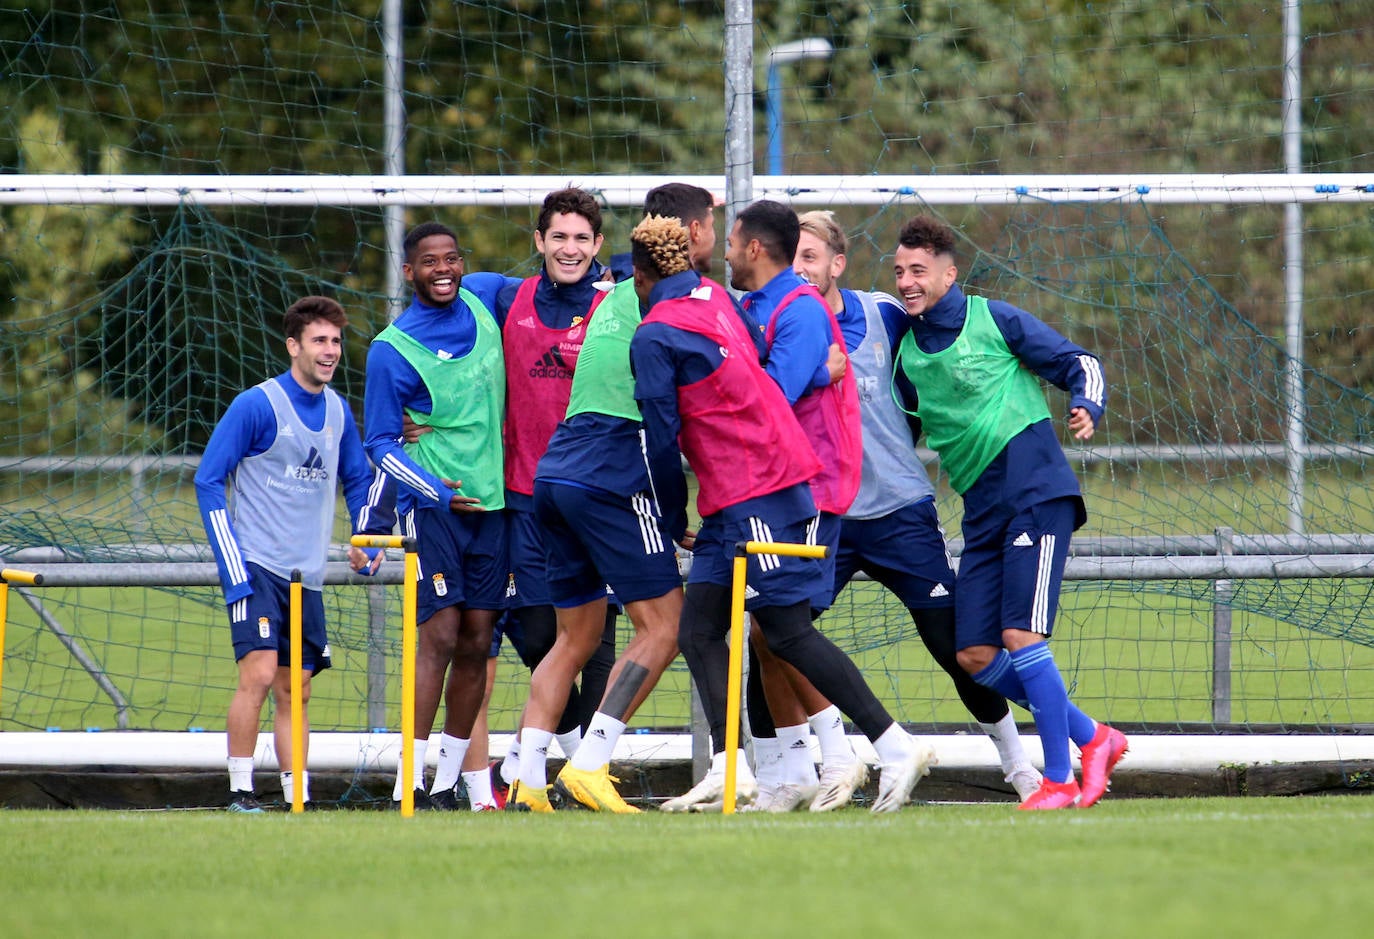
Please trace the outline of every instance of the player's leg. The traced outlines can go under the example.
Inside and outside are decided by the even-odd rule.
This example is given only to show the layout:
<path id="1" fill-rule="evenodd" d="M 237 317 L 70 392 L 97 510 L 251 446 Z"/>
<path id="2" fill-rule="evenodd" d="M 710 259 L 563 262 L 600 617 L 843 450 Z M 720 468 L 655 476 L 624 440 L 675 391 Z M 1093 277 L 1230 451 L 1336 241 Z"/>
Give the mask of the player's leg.
<path id="1" fill-rule="evenodd" d="M 494 633 L 491 650 L 487 661 L 486 684 L 482 705 L 473 727 L 469 746 L 461 764 L 461 780 L 472 812 L 504 808 L 504 793 L 495 790 L 492 773 L 494 768 L 490 765 L 489 726 L 489 706 L 495 682 L 501 637 L 498 628 Z M 432 794 L 434 801 L 442 808 L 437 798 Z"/>
<path id="2" fill-rule="evenodd" d="M 288 806 L 292 803 L 296 781 L 293 776 L 293 735 L 291 723 L 292 700 L 291 695 L 290 668 L 278 665 L 272 687 L 274 702 L 274 746 L 276 751 L 284 800 Z M 303 665 L 301 702 L 303 751 L 300 758 L 303 771 L 301 782 L 303 802 L 310 802 L 309 787 L 308 761 L 310 727 L 308 713 L 308 705 L 310 698 L 312 669 Z"/>
<path id="3" fill-rule="evenodd" d="M 728 635 L 731 611 L 731 588 L 723 584 L 694 579 L 706 576 L 705 568 L 710 560 L 724 560 L 724 549 L 711 543 L 708 527 L 704 524 L 693 550 L 693 568 L 684 593 L 682 614 L 678 632 L 679 646 L 699 696 L 709 729 L 712 751 L 711 764 L 705 776 L 685 794 L 666 801 L 659 807 L 666 812 L 720 811 L 724 792 L 726 753 L 727 687 L 729 667 Z M 752 802 L 757 793 L 757 786 L 740 749 L 737 755 L 736 797 L 739 805 Z M 728 564 L 715 565 L 728 571 Z"/>
<path id="4" fill-rule="evenodd" d="M 756 594 L 752 611 L 775 655 L 796 667 L 824 697 L 836 704 L 873 743 L 882 767 L 878 796 L 873 805 L 874 812 L 895 811 L 908 800 L 912 788 L 936 760 L 934 749 L 913 737 L 897 724 L 872 692 L 852 661 L 813 625 L 816 583 L 823 573 L 816 559 L 758 554 L 750 557 L 750 583 Z M 758 540 L 803 543 L 815 538 L 817 528 L 811 518 L 794 521 L 753 517 L 741 525 Z M 826 582 L 827 590 L 834 586 L 832 580 Z"/>
<path id="5" fill-rule="evenodd" d="M 302 592 L 301 626 L 302 634 L 302 687 L 301 702 L 303 751 L 300 760 L 303 770 L 299 781 L 303 802 L 310 802 L 308 759 L 310 734 L 309 705 L 313 676 L 331 667 L 328 636 L 325 627 L 322 591 L 307 589 Z M 291 805 L 297 782 L 293 776 L 292 752 L 290 660 L 289 634 L 278 652 L 278 669 L 273 683 L 274 707 L 274 739 L 284 800 Z"/>
<path id="6" fill-rule="evenodd" d="M 617 793 L 608 769 L 614 749 L 627 724 L 678 652 L 677 634 L 682 604 L 682 590 L 673 545 L 663 528 L 655 503 L 645 492 L 626 496 L 598 490 L 578 490 L 558 483 L 537 484 L 537 506 L 548 512 L 549 539 L 565 548 L 550 563 L 550 591 L 556 597 L 574 597 L 609 584 L 632 622 L 634 633 L 621 656 L 613 662 L 582 746 L 560 773 L 557 785 L 571 800 L 598 811 L 635 812 Z M 595 684 L 584 665 L 584 694 Z M 606 648 L 604 626 L 599 649 Z"/>
<path id="7" fill-rule="evenodd" d="M 997 690 L 976 681 L 959 664 L 956 649 L 954 607 L 909 608 L 919 635 L 932 657 L 950 677 L 963 704 L 996 747 L 1004 779 L 1014 787 L 1021 801 L 1040 787 L 1041 774 L 1035 768 L 1025 750 L 1017 726 L 1006 699 Z"/>
<path id="8" fill-rule="evenodd" d="M 568 700 L 568 692 L 585 662 L 599 645 L 605 621 L 606 600 L 603 591 L 598 597 L 579 606 L 559 609 L 557 639 L 531 675 L 529 697 L 526 703 L 521 734 L 521 762 L 519 779 L 522 788 L 542 789 L 547 785 L 546 768 L 547 752 Z"/>
<path id="9" fill-rule="evenodd" d="M 570 709 L 584 738 L 595 713 L 606 692 L 617 657 L 616 648 L 617 623 L 620 612 L 618 601 L 608 603 L 601 641 L 591 657 L 584 665 L 576 689 L 576 702 Z"/>
<path id="10" fill-rule="evenodd" d="M 873 693 L 852 661 L 812 625 L 809 604 L 803 602 L 791 606 L 759 608 L 754 611 L 775 654 L 795 667 L 829 700 L 835 703 L 873 743 L 882 768 L 878 796 L 872 808 L 876 812 L 894 811 L 908 800 L 912 789 L 936 761 L 933 748 L 911 736 L 895 722 Z"/>
<path id="11" fill-rule="evenodd" d="M 290 584 L 250 562 L 247 567 L 252 594 L 229 605 L 228 610 L 237 669 L 237 682 L 226 717 L 227 763 L 230 785 L 228 808 L 235 812 L 257 813 L 262 810 L 254 795 L 253 768 L 263 705 L 272 687 L 282 650 L 286 649 Z"/>
<path id="12" fill-rule="evenodd" d="M 444 781 L 456 786 L 458 768 L 464 759 L 478 715 L 486 698 L 487 665 L 494 625 L 501 612 L 493 609 L 463 608 L 459 610 L 457 631 L 444 694 L 445 706 L 444 734 L 455 741 L 460 751 L 453 763 L 452 778 Z"/>
<path id="13" fill-rule="evenodd" d="M 522 659 L 532 674 L 558 639 L 558 618 L 549 589 L 547 529 L 534 506 L 528 509 L 507 508 L 503 514 L 506 518 L 511 571 L 507 596 L 510 617 L 518 622 L 523 641 L 521 648 Z M 584 709 L 579 686 L 576 677 L 568 689 L 567 704 L 559 719 L 555 735 L 565 756 L 571 758 L 581 741 L 581 720 Z"/>
<path id="14" fill-rule="evenodd" d="M 262 811 L 254 796 L 253 773 L 254 754 L 258 738 L 262 710 L 277 670 L 277 654 L 275 649 L 254 649 L 243 654 L 237 661 L 238 680 L 229 708 L 226 722 L 230 797 L 229 805 L 230 811 L 249 812 Z"/>
<path id="15" fill-rule="evenodd" d="M 798 691 L 803 690 L 815 701 L 824 699 L 792 666 L 774 656 L 756 622 L 751 629 L 749 691 L 749 719 L 755 747 L 755 773 L 759 788 L 759 798 L 751 809 L 774 812 L 787 812 L 811 804 L 818 792 L 819 780 L 810 752 L 808 715 Z"/>
<path id="16" fill-rule="evenodd" d="M 534 606 L 527 606 L 512 610 L 510 616 L 518 622 L 523 638 L 523 659 L 532 676 L 558 641 L 560 627 L 558 610 L 550 603 Z M 581 742 L 580 716 L 582 707 L 576 672 L 567 689 L 562 709 L 557 716 L 553 732 L 565 757 L 572 758 Z M 521 727 L 526 724 L 522 715 Z"/>
<path id="17" fill-rule="evenodd" d="M 809 807 L 813 812 L 829 811 L 848 804 L 856 790 L 867 782 L 869 775 L 868 765 L 859 758 L 849 740 L 842 712 L 793 669 L 789 678 L 793 688 L 807 715 L 807 722 L 817 739 L 820 752 L 821 765 L 816 794 Z M 864 566 L 863 546 L 868 522 L 861 520 L 841 519 L 839 537 L 834 549 L 834 578 L 830 606 L 844 588 Z"/>

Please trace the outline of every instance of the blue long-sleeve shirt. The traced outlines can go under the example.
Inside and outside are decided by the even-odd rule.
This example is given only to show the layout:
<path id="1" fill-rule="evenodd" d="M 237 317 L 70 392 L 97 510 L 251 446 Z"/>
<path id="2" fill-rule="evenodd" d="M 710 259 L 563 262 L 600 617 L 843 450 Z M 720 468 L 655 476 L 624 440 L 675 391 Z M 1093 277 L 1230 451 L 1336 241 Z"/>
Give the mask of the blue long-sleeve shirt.
<path id="1" fill-rule="evenodd" d="M 801 296 L 786 306 L 779 315 L 771 341 L 768 345 L 765 369 L 782 390 L 790 405 L 811 390 L 827 386 L 831 381 L 826 365 L 832 339 L 827 311 L 822 302 L 810 296 Z M 779 272 L 760 289 L 745 294 L 741 302 L 748 315 L 766 329 L 780 303 L 788 293 L 807 282 L 789 266 Z"/>
<path id="2" fill-rule="evenodd" d="M 1079 504 L 1077 526 L 1086 520 L 1079 483 L 1061 447 L 1052 421 L 1038 421 L 1017 434 L 964 494 L 964 527 L 966 534 L 994 525 L 1011 512 L 1056 498 L 1075 497 Z M 989 311 L 1009 350 L 1041 378 L 1070 394 L 1069 410 L 1083 406 L 1098 424 L 1105 410 L 1106 390 L 1100 360 L 1029 313 L 1003 301 L 988 300 Z M 943 298 L 921 316 L 908 316 L 906 324 L 919 348 L 930 355 L 951 346 L 964 327 L 967 298 L 958 285 L 953 285 Z M 898 373 L 895 382 L 908 410 L 915 411 L 919 396 L 904 374 Z"/>
<path id="3" fill-rule="evenodd" d="M 432 413 L 432 400 L 421 376 L 396 348 L 386 342 L 373 342 L 368 350 L 364 399 L 364 446 L 370 459 L 395 481 L 397 508 L 402 514 L 414 508 L 447 509 L 452 493 L 439 477 L 420 467 L 404 450 L 402 434 L 406 408 L 424 414 Z M 432 308 L 415 299 L 394 324 L 429 350 L 457 358 L 472 352 L 478 336 L 475 315 L 460 298 L 444 308 Z M 476 274 L 463 277 L 462 286 L 479 298 L 489 311 L 495 311 L 498 293 L 507 281 L 502 275 Z M 489 389 L 473 389 L 473 393 L 488 393 Z"/>
<path id="4" fill-rule="evenodd" d="M 242 551 L 230 522 L 227 532 L 212 524 L 210 514 L 227 509 L 227 481 L 242 460 L 266 452 L 277 438 L 277 419 L 266 393 L 256 385 L 236 396 L 213 431 L 194 478 L 198 507 L 208 533 L 227 605 L 253 593 L 241 566 L 227 564 L 227 554 L 241 555 Z M 355 533 L 389 531 L 394 523 L 394 514 L 386 495 L 383 481 L 367 460 L 351 410 L 344 406 L 344 428 L 339 447 L 338 475 Z M 326 421 L 326 395 L 303 389 L 289 371 L 274 379 L 281 385 L 301 421 L 312 430 L 320 430 Z"/>

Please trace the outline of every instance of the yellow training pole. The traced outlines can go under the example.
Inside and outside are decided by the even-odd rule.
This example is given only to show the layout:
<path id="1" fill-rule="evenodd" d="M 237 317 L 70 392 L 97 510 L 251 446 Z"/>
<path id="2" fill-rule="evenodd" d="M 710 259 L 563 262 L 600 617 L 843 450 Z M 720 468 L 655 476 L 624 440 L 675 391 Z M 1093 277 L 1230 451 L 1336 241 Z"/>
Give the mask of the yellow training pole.
<path id="1" fill-rule="evenodd" d="M 356 547 L 398 547 L 404 550 L 402 663 L 401 676 L 401 729 L 402 739 L 401 770 L 402 785 L 401 814 L 404 819 L 414 815 L 414 789 L 412 781 L 414 777 L 415 695 L 417 638 L 416 612 L 419 569 L 416 539 L 397 536 L 354 535 L 350 541 Z"/>
<path id="2" fill-rule="evenodd" d="M 290 592 L 290 710 L 292 751 L 290 770 L 292 774 L 293 788 L 290 812 L 295 813 L 304 813 L 304 711 L 302 698 L 303 692 L 303 649 L 302 606 L 303 596 L 302 575 L 300 570 L 296 569 L 291 573 Z"/>
<path id="3" fill-rule="evenodd" d="M 7 622 L 8 590 L 9 582 L 28 585 L 41 585 L 43 581 L 42 575 L 15 569 L 3 568 L 0 572 L 0 689 L 3 689 L 3 667 L 5 644 L 5 635 Z"/>
<path id="4" fill-rule="evenodd" d="M 744 608 L 747 577 L 747 553 L 737 545 L 733 566 L 731 616 L 729 643 L 729 670 L 727 678 L 727 713 L 725 739 L 726 766 L 722 810 L 723 814 L 734 814 L 736 807 L 737 753 L 739 745 L 739 727 L 743 673 L 743 658 L 745 639 L 745 613 Z"/>
<path id="5" fill-rule="evenodd" d="M 799 557 L 824 558 L 828 551 L 827 546 L 786 543 L 749 541 L 737 543 L 733 567 L 729 665 L 727 680 L 727 703 L 725 751 L 725 773 L 722 814 L 734 814 L 736 806 L 736 786 L 743 673 L 744 649 L 746 638 L 744 605 L 747 575 L 747 555 L 752 554 L 769 554 Z"/>

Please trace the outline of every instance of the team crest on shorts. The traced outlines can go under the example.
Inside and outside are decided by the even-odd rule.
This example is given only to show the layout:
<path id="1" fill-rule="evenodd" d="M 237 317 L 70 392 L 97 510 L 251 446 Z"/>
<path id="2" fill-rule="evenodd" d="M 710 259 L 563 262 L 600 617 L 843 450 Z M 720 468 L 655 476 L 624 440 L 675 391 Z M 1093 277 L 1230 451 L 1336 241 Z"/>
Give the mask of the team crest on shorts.
<path id="1" fill-rule="evenodd" d="M 448 589 L 443 573 L 436 573 L 432 575 L 432 580 L 436 596 L 441 597 L 446 596 Z"/>
<path id="2" fill-rule="evenodd" d="M 260 638 L 266 639 L 271 637 L 270 619 L 264 616 L 259 618 L 258 622 L 258 626 Z"/>

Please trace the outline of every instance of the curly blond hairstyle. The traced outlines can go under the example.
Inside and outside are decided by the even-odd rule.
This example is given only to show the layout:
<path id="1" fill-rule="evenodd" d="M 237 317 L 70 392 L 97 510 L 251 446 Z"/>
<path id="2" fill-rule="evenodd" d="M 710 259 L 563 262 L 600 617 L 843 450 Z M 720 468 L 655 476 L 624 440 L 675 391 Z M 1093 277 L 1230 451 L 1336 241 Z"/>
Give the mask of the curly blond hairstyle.
<path id="1" fill-rule="evenodd" d="M 691 269 L 688 231 L 678 219 L 666 216 L 648 215 L 632 230 L 632 258 L 635 265 L 665 278 Z"/>

